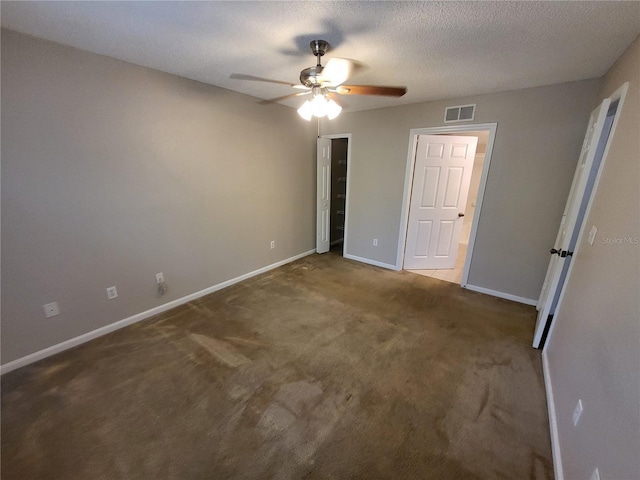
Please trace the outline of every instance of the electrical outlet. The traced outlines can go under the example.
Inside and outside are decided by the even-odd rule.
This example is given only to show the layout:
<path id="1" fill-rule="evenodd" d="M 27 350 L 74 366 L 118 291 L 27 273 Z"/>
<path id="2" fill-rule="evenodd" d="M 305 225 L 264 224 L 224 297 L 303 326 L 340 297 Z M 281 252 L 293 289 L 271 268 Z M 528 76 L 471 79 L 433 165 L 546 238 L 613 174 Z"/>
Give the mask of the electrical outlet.
<path id="1" fill-rule="evenodd" d="M 377 248 L 378 244 L 378 239 L 373 239 L 373 246 L 376 246 Z"/>
<path id="2" fill-rule="evenodd" d="M 163 274 L 164 273 L 160 272 L 156 274 L 156 284 L 159 285 L 163 283 L 164 283 L 164 279 Z"/>
<path id="3" fill-rule="evenodd" d="M 270 248 L 273 249 L 275 248 L 275 242 L 273 239 L 270 243 Z"/>
<path id="4" fill-rule="evenodd" d="M 601 479 L 598 468 L 595 468 L 594 473 L 593 471 L 591 478 L 590 476 L 590 480 L 601 480 Z"/>
<path id="5" fill-rule="evenodd" d="M 576 427 L 578 423 L 580 418 L 583 411 L 583 405 L 581 399 L 579 399 L 574 410 L 573 415 L 573 423 Z"/>
<path id="6" fill-rule="evenodd" d="M 46 304 L 42 307 L 44 308 L 46 318 L 50 318 L 54 316 L 59 315 L 60 312 L 59 309 L 57 302 L 53 302 L 51 303 Z"/>
<path id="7" fill-rule="evenodd" d="M 117 297 L 118 297 L 116 286 L 112 286 L 107 288 L 107 296 L 109 300 L 114 299 Z"/>

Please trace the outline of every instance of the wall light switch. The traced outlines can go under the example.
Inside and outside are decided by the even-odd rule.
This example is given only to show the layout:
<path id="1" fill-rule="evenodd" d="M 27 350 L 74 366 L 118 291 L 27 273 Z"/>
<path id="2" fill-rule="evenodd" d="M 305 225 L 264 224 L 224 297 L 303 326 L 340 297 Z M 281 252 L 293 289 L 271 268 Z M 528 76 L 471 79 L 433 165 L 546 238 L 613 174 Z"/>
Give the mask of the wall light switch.
<path id="1" fill-rule="evenodd" d="M 588 239 L 588 243 L 592 246 L 596 237 L 597 231 L 597 227 L 594 225 L 593 225 L 589 233 Z"/>
<path id="2" fill-rule="evenodd" d="M 378 239 L 373 239 L 373 246 L 378 246 Z"/>
<path id="3" fill-rule="evenodd" d="M 164 279 L 163 274 L 164 273 L 160 272 L 156 274 L 156 284 L 159 285 L 163 283 L 164 283 Z"/>

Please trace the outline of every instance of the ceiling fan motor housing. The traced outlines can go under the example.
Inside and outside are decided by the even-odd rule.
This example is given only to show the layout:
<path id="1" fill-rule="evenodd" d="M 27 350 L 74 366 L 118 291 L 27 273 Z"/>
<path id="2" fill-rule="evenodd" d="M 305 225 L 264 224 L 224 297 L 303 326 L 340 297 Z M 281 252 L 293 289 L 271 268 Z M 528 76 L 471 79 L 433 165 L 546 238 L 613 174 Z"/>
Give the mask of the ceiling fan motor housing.
<path id="1" fill-rule="evenodd" d="M 321 83 L 321 75 L 324 67 L 320 66 L 313 66 L 305 69 L 301 71 L 300 76 L 300 82 L 304 85 L 310 88 Z"/>
<path id="2" fill-rule="evenodd" d="M 328 50 L 330 46 L 328 42 L 323 40 L 314 40 L 309 43 L 313 54 L 317 57 L 317 66 L 307 68 L 301 71 L 300 80 L 302 84 L 310 88 L 317 85 L 320 85 L 322 81 L 321 76 L 323 69 L 320 59 Z"/>

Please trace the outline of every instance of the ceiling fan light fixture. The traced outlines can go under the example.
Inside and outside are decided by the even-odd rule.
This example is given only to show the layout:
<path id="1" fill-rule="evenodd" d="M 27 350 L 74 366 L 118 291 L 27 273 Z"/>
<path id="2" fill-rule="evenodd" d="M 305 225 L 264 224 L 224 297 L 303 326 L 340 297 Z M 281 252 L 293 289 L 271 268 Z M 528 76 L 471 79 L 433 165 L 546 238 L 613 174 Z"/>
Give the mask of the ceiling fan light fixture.
<path id="1" fill-rule="evenodd" d="M 313 109 L 311 101 L 306 100 L 303 104 L 297 111 L 300 116 L 304 119 L 308 121 L 310 121 L 313 115 Z"/>
<path id="2" fill-rule="evenodd" d="M 328 101 L 324 95 L 316 95 L 311 102 L 313 115 L 317 117 L 322 117 L 327 115 L 327 111 Z"/>
<path id="3" fill-rule="evenodd" d="M 299 115 L 306 120 L 310 121 L 312 116 L 318 117 L 318 118 L 326 116 L 331 120 L 337 117 L 340 113 L 342 109 L 336 102 L 331 99 L 328 99 L 318 88 L 318 92 L 314 95 L 312 100 L 308 100 L 297 110 Z"/>
<path id="4" fill-rule="evenodd" d="M 336 103 L 336 102 L 331 99 L 330 99 L 327 104 L 327 116 L 329 120 L 333 120 L 335 118 L 341 113 L 342 107 Z"/>

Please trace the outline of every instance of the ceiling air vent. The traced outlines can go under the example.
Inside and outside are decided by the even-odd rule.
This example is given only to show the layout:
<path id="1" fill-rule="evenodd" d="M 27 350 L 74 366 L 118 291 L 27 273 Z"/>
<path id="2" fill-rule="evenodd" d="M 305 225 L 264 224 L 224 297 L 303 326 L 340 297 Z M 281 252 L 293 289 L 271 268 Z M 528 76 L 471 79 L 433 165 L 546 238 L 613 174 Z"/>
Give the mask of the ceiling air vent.
<path id="1" fill-rule="evenodd" d="M 472 121 L 474 118 L 476 104 L 467 105 L 448 107 L 446 108 L 445 113 L 444 123 L 450 123 L 466 121 Z"/>

